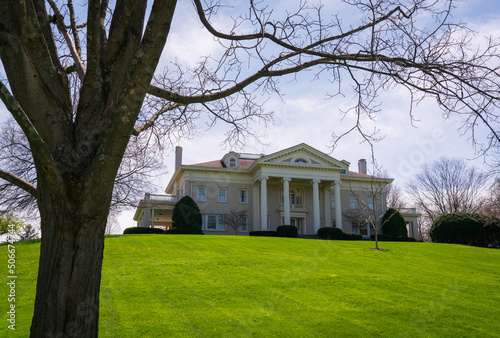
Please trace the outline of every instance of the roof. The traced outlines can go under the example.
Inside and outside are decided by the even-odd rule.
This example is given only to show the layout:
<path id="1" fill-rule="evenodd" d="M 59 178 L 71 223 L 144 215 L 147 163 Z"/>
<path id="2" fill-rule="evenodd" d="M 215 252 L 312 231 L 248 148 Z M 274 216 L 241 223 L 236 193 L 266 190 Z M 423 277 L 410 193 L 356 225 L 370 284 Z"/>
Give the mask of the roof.
<path id="1" fill-rule="evenodd" d="M 354 177 L 364 177 L 369 178 L 376 177 L 371 175 L 350 171 L 349 172 L 349 176 Z"/>
<path id="2" fill-rule="evenodd" d="M 221 160 L 215 160 L 213 161 L 205 162 L 191 165 L 194 166 L 206 167 L 215 168 L 227 168 Z M 255 160 L 251 159 L 244 159 L 240 158 L 239 161 L 239 168 L 242 169 L 248 169 L 252 164 Z"/>
<path id="3" fill-rule="evenodd" d="M 327 167 L 341 175 L 342 179 L 357 181 L 365 181 L 373 179 L 379 182 L 390 183 L 393 179 L 378 177 L 351 171 L 348 170 L 350 163 L 344 160 L 340 161 L 304 143 L 299 144 L 268 155 L 260 154 L 253 154 L 237 153 L 233 151 L 227 154 L 221 159 L 194 164 L 178 166 L 165 191 L 168 193 L 173 189 L 173 183 L 178 175 L 185 170 L 217 170 L 228 170 L 231 172 L 246 173 L 244 172 L 252 173 L 257 167 L 262 166 L 290 165 L 295 156 L 302 154 L 311 154 L 310 161 L 314 164 L 310 167 L 323 169 Z M 226 166 L 227 159 L 229 155 L 238 157 L 238 167 L 230 168 Z M 300 163 L 292 163 L 298 167 L 305 166 Z M 315 166 L 323 163 L 323 166 Z"/>
<path id="4" fill-rule="evenodd" d="M 221 160 L 213 160 L 215 161 L 210 161 L 191 165 L 191 166 L 195 166 L 211 168 L 227 168 Z M 239 168 L 243 169 L 247 169 L 253 164 L 255 160 L 244 159 L 240 159 L 239 162 Z M 370 178 L 374 178 L 372 177 L 378 178 L 378 177 L 366 174 L 364 174 L 352 171 L 349 171 L 349 177 Z"/>

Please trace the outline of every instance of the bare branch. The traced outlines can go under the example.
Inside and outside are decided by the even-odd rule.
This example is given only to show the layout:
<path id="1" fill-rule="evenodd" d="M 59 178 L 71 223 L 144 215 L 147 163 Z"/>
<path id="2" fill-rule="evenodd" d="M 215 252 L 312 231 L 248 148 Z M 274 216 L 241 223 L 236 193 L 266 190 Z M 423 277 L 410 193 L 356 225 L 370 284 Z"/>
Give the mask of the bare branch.
<path id="1" fill-rule="evenodd" d="M 56 4 L 53 0 L 48 0 L 51 7 L 54 12 L 54 16 L 56 23 L 59 30 L 63 36 L 67 44 L 76 67 L 77 72 L 81 81 L 83 81 L 85 74 L 85 69 L 82 61 L 80 58 L 80 54 L 81 54 L 73 42 L 69 33 L 68 32 L 64 23 L 64 17 L 60 12 Z M 75 27 L 74 33 L 77 37 L 76 29 Z M 74 18 L 74 14 L 72 17 Z"/>
<path id="2" fill-rule="evenodd" d="M 43 140 L 30 120 L 16 100 L 9 91 L 2 81 L 0 81 L 0 98 L 22 129 L 29 141 L 31 148 L 38 152 L 39 156 L 38 159 L 41 163 L 43 169 L 47 175 L 55 184 L 60 176 L 61 177 L 60 173 L 52 156 L 50 150 Z"/>
<path id="3" fill-rule="evenodd" d="M 27 192 L 31 195 L 36 198 L 38 195 L 36 186 L 24 180 L 19 177 L 8 172 L 0 168 L 0 178 L 1 178 L 15 185 L 23 190 Z"/>

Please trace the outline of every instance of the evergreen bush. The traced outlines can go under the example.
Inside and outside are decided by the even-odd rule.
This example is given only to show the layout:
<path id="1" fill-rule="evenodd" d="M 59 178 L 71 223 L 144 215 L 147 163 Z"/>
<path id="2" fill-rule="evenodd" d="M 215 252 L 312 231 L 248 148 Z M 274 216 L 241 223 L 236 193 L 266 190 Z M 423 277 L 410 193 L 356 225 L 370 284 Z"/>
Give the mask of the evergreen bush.
<path id="1" fill-rule="evenodd" d="M 358 234 L 344 233 L 343 238 L 343 240 L 362 240 L 363 238 L 361 234 Z"/>
<path id="2" fill-rule="evenodd" d="M 377 240 L 380 241 L 392 241 L 394 240 L 392 235 L 388 234 L 378 234 L 377 236 Z M 373 241 L 375 240 L 375 234 L 371 234 L 373 235 L 370 235 L 370 240 Z"/>
<path id="3" fill-rule="evenodd" d="M 195 201 L 189 196 L 185 196 L 179 200 L 174 207 L 172 217 L 172 225 L 174 229 L 202 229 L 202 218 L 199 207 Z"/>
<path id="4" fill-rule="evenodd" d="M 131 227 L 124 229 L 123 235 L 124 234 L 164 234 L 165 232 L 163 229 L 159 228 L 138 227 L 137 227 Z"/>
<path id="5" fill-rule="evenodd" d="M 277 233 L 277 237 L 297 237 L 298 235 L 298 229 L 296 226 L 286 225 L 281 225 L 283 226 L 278 226 L 276 231 Z"/>
<path id="6" fill-rule="evenodd" d="M 398 237 L 400 238 L 395 238 L 394 241 L 403 242 L 418 242 L 419 240 L 414 237 Z"/>
<path id="7" fill-rule="evenodd" d="M 391 208 L 387 210 L 382 219 L 382 230 L 384 234 L 390 235 L 394 238 L 408 237 L 406 225 L 406 222 L 401 214 L 396 210 Z"/>
<path id="8" fill-rule="evenodd" d="M 167 234 L 195 234 L 204 235 L 203 230 L 194 228 L 174 228 L 166 231 L 164 232 Z"/>
<path id="9" fill-rule="evenodd" d="M 433 242 L 442 243 L 448 243 L 461 244 L 486 247 L 498 247 L 500 244 L 500 219 L 494 217 L 490 217 L 475 213 L 451 213 L 442 215 L 437 218 L 432 225 L 429 233 Z"/>
<path id="10" fill-rule="evenodd" d="M 344 235 L 343 231 L 339 228 L 331 227 L 323 227 L 319 229 L 318 230 L 318 236 L 323 239 L 342 240 Z"/>
<path id="11" fill-rule="evenodd" d="M 277 231 L 250 231 L 249 234 L 249 236 L 264 236 L 273 237 L 277 237 Z"/>

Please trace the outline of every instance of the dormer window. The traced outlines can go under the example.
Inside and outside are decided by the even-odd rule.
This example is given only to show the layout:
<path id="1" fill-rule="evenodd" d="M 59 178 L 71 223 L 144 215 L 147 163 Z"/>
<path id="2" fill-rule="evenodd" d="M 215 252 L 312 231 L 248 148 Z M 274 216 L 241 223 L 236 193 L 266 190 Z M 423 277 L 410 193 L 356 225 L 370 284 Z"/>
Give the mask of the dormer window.
<path id="1" fill-rule="evenodd" d="M 308 163 L 307 160 L 306 160 L 302 158 L 299 158 L 294 161 L 296 163 Z"/>
<path id="2" fill-rule="evenodd" d="M 224 156 L 222 160 L 223 167 L 228 168 L 239 168 L 239 162 L 240 154 L 231 151 Z"/>

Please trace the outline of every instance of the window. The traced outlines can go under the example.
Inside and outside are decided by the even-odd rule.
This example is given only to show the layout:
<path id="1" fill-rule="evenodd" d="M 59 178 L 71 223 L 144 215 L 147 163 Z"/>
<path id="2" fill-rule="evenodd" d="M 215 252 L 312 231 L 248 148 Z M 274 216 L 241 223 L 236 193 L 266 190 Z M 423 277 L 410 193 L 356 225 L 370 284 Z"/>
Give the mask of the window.
<path id="1" fill-rule="evenodd" d="M 333 194 L 331 194 L 331 208 L 335 208 L 335 195 Z"/>
<path id="2" fill-rule="evenodd" d="M 218 202 L 227 202 L 227 188 L 219 188 L 218 193 Z"/>
<path id="3" fill-rule="evenodd" d="M 210 230 L 216 230 L 217 228 L 217 216 L 215 215 L 207 215 L 207 229 Z"/>
<path id="4" fill-rule="evenodd" d="M 248 203 L 248 193 L 247 189 L 240 189 L 240 194 L 239 203 Z"/>
<path id="5" fill-rule="evenodd" d="M 234 158 L 230 158 L 229 163 L 229 167 L 233 168 L 236 167 L 236 159 Z"/>
<path id="6" fill-rule="evenodd" d="M 289 198 L 290 200 L 290 204 L 293 205 L 298 205 L 302 204 L 302 200 L 300 194 L 295 192 L 294 190 L 290 190 Z"/>
<path id="7" fill-rule="evenodd" d="M 352 227 L 352 233 L 355 234 L 368 235 L 368 226 L 366 223 L 362 224 L 355 222 L 353 222 L 351 223 Z"/>
<path id="8" fill-rule="evenodd" d="M 226 219 L 224 215 L 202 215 L 202 230 L 221 231 L 226 231 Z"/>
<path id="9" fill-rule="evenodd" d="M 247 216 L 243 216 L 240 220 L 240 225 L 239 230 L 243 232 L 249 231 L 248 230 L 248 218 Z"/>
<path id="10" fill-rule="evenodd" d="M 206 201 L 206 188 L 204 187 L 199 187 L 198 190 L 198 201 Z"/>
<path id="11" fill-rule="evenodd" d="M 358 209 L 358 204 L 357 197 L 355 196 L 351 196 L 350 199 L 350 208 L 353 209 Z"/>
<path id="12" fill-rule="evenodd" d="M 218 223 L 217 230 L 224 231 L 226 230 L 226 217 L 224 215 L 220 215 L 218 218 Z"/>
<path id="13" fill-rule="evenodd" d="M 294 162 L 297 163 L 308 163 L 305 159 L 301 158 L 296 159 Z"/>
<path id="14" fill-rule="evenodd" d="M 370 210 L 374 210 L 374 198 L 370 197 L 369 199 L 368 197 L 368 207 Z"/>
<path id="15" fill-rule="evenodd" d="M 303 219 L 301 218 L 291 218 L 290 221 L 290 225 L 293 226 L 297 227 L 299 234 L 302 232 L 302 227 Z"/>

